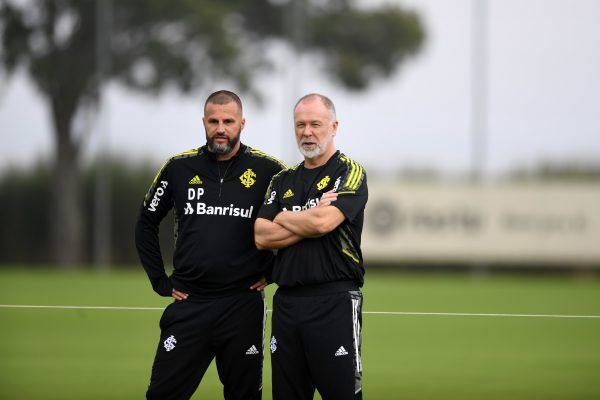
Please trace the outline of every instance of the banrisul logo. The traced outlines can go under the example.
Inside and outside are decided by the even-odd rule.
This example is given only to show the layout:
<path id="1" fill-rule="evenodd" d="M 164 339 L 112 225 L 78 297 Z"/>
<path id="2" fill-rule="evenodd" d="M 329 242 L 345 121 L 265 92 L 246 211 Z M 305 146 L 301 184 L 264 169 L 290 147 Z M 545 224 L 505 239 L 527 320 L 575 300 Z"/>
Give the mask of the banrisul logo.
<path id="1" fill-rule="evenodd" d="M 312 208 L 317 207 L 321 199 L 317 198 L 312 198 L 314 199 L 308 199 L 304 206 L 294 205 L 291 207 L 291 211 L 296 212 L 303 211 Z M 288 207 L 283 207 L 282 210 L 284 211 L 288 211 Z"/>
<path id="2" fill-rule="evenodd" d="M 159 204 L 162 196 L 163 196 L 168 185 L 168 181 L 161 181 L 158 187 L 155 192 L 154 196 L 148 208 L 148 210 L 153 212 L 156 211 L 156 208 Z"/>
<path id="3" fill-rule="evenodd" d="M 216 206 L 208 205 L 200 199 L 205 193 L 205 189 L 200 187 L 201 188 L 188 188 L 188 203 L 187 201 L 184 210 L 184 215 L 217 215 L 238 217 L 247 218 L 252 218 L 253 210 L 253 206 L 246 208 L 237 207 L 232 203 L 227 206 Z"/>

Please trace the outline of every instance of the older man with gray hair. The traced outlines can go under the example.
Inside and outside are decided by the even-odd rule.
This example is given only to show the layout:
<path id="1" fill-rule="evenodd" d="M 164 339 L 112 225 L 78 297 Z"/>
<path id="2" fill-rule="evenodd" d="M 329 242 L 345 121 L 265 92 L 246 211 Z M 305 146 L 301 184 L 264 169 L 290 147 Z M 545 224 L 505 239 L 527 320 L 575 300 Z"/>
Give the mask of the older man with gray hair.
<path id="1" fill-rule="evenodd" d="M 312 399 L 316 388 L 325 400 L 362 399 L 361 326 L 362 295 L 359 288 L 363 285 L 364 270 L 360 243 L 365 207 L 368 195 L 366 177 L 363 168 L 349 157 L 336 150 L 334 141 L 339 126 L 333 102 L 325 96 L 313 93 L 302 97 L 294 107 L 294 125 L 296 140 L 304 161 L 289 169 L 282 171 L 273 177 L 255 224 L 255 238 L 258 249 L 278 249 L 273 275 L 273 279 L 279 286 L 274 298 L 271 339 L 270 344 L 273 372 L 273 396 L 274 400 Z"/>

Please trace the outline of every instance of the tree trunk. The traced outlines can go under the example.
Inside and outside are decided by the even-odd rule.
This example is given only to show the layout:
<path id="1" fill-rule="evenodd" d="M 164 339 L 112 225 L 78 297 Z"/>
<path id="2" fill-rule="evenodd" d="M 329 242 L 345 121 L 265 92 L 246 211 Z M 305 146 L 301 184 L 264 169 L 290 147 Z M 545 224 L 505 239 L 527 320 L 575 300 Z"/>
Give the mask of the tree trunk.
<path id="1" fill-rule="evenodd" d="M 54 204 L 54 210 L 51 214 L 52 234 L 53 232 L 52 242 L 55 260 L 62 267 L 73 267 L 82 263 L 83 227 L 83 216 L 81 205 L 80 171 L 79 166 L 79 147 L 73 138 L 71 124 L 75 111 L 72 107 L 66 107 L 60 100 L 52 99 L 51 103 L 54 125 L 56 146 L 54 168 L 53 200 Z"/>

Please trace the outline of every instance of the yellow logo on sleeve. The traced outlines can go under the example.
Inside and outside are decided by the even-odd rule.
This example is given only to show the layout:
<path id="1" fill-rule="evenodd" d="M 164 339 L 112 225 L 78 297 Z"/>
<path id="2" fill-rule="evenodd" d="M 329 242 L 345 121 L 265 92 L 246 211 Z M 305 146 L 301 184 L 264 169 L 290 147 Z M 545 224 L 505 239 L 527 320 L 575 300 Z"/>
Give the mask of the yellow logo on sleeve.
<path id="1" fill-rule="evenodd" d="M 328 184 L 330 180 L 330 178 L 329 176 L 325 176 L 324 178 L 320 180 L 317 184 L 317 189 L 319 190 L 323 190 Z"/>
<path id="2" fill-rule="evenodd" d="M 249 188 L 257 181 L 254 179 L 257 175 L 249 168 L 242 174 L 239 178 L 243 186 L 247 187 L 245 188 Z"/>
<path id="3" fill-rule="evenodd" d="M 283 196 L 283 200 L 284 199 L 294 196 L 294 194 L 292 190 L 290 189 L 288 189 Z"/>

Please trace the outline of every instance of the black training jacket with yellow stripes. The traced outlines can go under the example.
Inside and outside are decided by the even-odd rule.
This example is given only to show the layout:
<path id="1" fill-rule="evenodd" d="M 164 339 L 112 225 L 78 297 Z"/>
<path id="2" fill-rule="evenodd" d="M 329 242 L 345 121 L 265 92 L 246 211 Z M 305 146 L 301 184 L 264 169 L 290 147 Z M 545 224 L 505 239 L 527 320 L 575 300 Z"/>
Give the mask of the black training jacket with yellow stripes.
<path id="1" fill-rule="evenodd" d="M 280 161 L 260 151 L 241 144 L 237 154 L 228 161 L 217 161 L 215 155 L 207 150 L 206 146 L 181 153 L 170 158 L 158 172 L 142 204 L 135 232 L 135 240 L 140 259 L 154 290 L 162 296 L 170 296 L 172 288 L 189 293 L 193 296 L 218 296 L 245 290 L 263 275 L 270 276 L 274 257 L 270 251 L 256 250 L 252 228 L 271 178 L 285 167 Z M 173 260 L 174 271 L 169 278 L 166 274 L 159 244 L 158 232 L 160 223 L 171 209 L 174 213 L 175 250 Z"/>
<path id="2" fill-rule="evenodd" d="M 278 251 L 272 279 L 280 286 L 295 287 L 341 281 L 354 281 L 357 286 L 362 286 L 364 279 L 364 272 L 362 253 L 360 247 L 364 216 L 364 212 L 368 197 L 366 176 L 363 167 L 347 156 L 337 151 L 325 165 L 309 170 L 301 163 L 274 176 L 267 192 L 264 203 L 257 217 L 273 220 L 280 211 L 300 211 L 317 206 L 323 193 L 334 189 L 338 194 L 337 200 L 331 205 L 338 208 L 345 216 L 345 220 L 332 231 L 325 235 L 315 238 L 306 238 L 295 244 Z"/>

